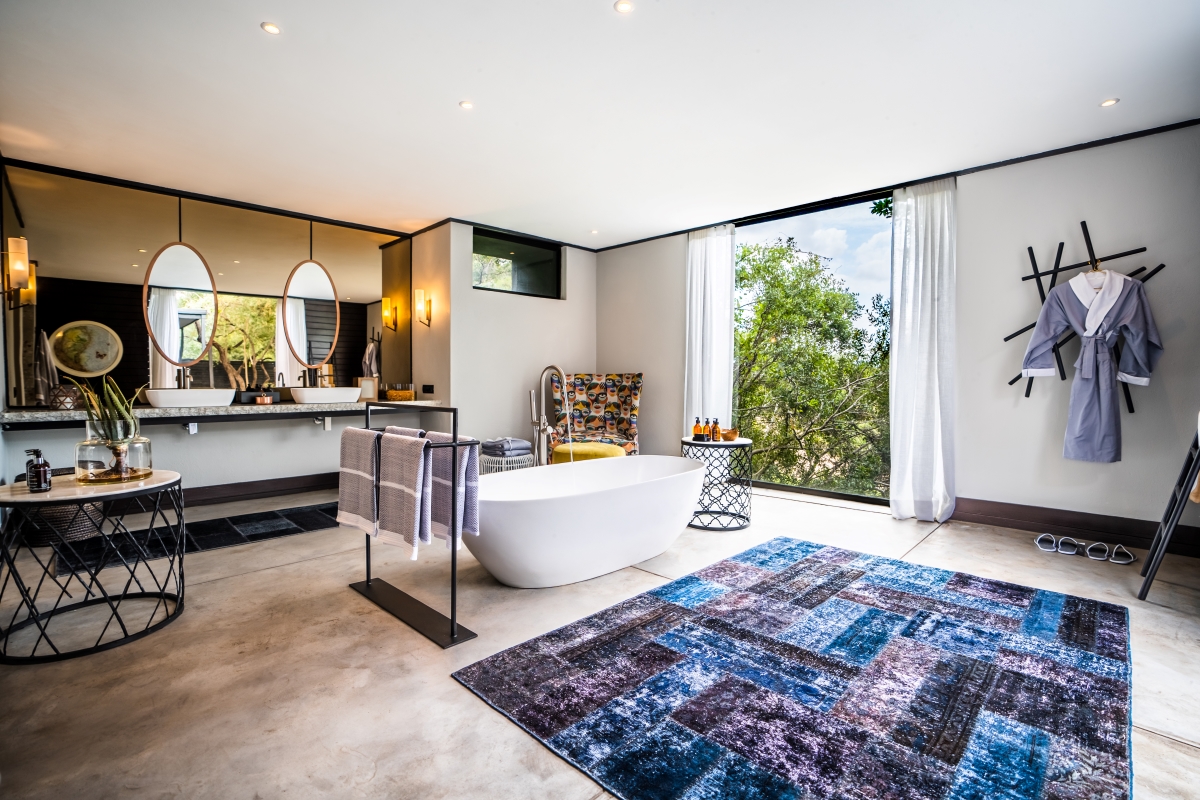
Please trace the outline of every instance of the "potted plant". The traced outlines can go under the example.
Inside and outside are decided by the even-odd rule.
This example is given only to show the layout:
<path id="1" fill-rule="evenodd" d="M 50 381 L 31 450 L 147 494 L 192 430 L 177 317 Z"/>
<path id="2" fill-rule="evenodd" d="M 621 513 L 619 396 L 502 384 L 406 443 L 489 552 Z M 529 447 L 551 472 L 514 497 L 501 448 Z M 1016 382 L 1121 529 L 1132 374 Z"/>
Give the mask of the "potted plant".
<path id="1" fill-rule="evenodd" d="M 103 379 L 101 391 L 95 391 L 87 381 L 82 384 L 70 379 L 80 391 L 88 418 L 89 438 L 76 446 L 76 480 L 81 483 L 110 483 L 141 480 L 152 474 L 150 441 L 140 435 L 140 423 L 133 413 L 133 402 L 140 389 L 127 398 L 109 375 Z"/>

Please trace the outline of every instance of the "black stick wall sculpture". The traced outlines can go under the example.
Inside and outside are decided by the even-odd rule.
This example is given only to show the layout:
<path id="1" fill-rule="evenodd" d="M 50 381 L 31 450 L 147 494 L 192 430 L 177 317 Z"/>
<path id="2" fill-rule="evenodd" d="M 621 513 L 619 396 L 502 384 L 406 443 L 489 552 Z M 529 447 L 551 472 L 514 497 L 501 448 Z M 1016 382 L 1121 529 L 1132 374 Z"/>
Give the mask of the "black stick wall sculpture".
<path id="1" fill-rule="evenodd" d="M 1088 254 L 1088 260 L 1065 266 L 1060 266 L 1065 242 L 1059 242 L 1053 269 L 1039 272 L 1033 248 L 1027 247 L 1033 273 L 1022 277 L 1022 281 L 1035 280 L 1041 303 L 1045 303 L 1048 291 L 1055 287 L 1059 273 L 1081 268 L 1098 269 L 1101 263 L 1145 252 L 1148 248 L 1142 247 L 1099 258 L 1096 257 L 1086 221 L 1081 221 L 1080 225 Z M 1072 330 L 1055 344 L 1053 348 L 1060 379 L 1066 381 L 1066 373 L 1060 351 L 1063 346 L 1077 336 Z M 1128 412 L 1134 414 L 1134 409 L 1129 384 L 1121 382 Z M 1033 329 L 1036 325 L 1036 320 L 1004 338 L 1005 343 Z M 1144 283 L 1164 269 L 1166 264 L 1160 264 L 1138 279 Z M 1127 277 L 1133 278 L 1146 271 L 1148 267 L 1142 266 L 1128 273 Z M 1030 377 L 1027 381 L 1024 397 L 1030 396 L 1034 378 Z M 1008 382 L 1010 386 L 1016 383 L 1023 377 L 1019 374 Z M 1115 347 L 1115 355 L 1120 359 L 1120 344 Z M 1049 276 L 1048 287 L 1043 284 L 1043 278 Z"/>

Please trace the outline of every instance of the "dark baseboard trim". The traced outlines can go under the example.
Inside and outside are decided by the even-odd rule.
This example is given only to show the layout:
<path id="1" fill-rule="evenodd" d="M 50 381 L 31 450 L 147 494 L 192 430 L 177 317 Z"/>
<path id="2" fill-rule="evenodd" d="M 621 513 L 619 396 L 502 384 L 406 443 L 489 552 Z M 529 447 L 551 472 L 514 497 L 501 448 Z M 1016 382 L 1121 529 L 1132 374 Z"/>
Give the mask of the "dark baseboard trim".
<path id="1" fill-rule="evenodd" d="M 1100 541 L 1145 549 L 1149 547 L 1158 528 L 1158 522 L 1112 516 L 958 497 L 952 520 L 1079 538 L 1089 541 Z M 1172 538 L 1167 552 L 1200 558 L 1200 527 L 1179 525 Z"/>
<path id="2" fill-rule="evenodd" d="M 184 488 L 184 497 L 186 506 L 206 505 L 239 500 L 248 500 L 274 496 L 337 488 L 339 476 L 337 472 L 310 475 L 198 487 Z"/>
<path id="3" fill-rule="evenodd" d="M 884 506 L 890 505 L 888 499 L 812 488 L 752 480 L 752 486 L 755 487 L 816 496 Z"/>

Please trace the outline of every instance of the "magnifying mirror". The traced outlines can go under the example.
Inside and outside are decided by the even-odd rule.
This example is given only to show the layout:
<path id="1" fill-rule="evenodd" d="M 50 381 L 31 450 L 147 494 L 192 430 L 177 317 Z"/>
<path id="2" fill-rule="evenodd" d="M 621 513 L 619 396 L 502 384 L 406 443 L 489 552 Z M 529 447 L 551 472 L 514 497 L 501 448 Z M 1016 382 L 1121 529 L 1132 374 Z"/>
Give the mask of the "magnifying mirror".
<path id="1" fill-rule="evenodd" d="M 212 346 L 218 310 L 217 291 L 212 271 L 196 248 L 182 242 L 173 242 L 164 246 L 155 254 L 146 271 L 143 286 L 143 311 L 146 328 L 155 349 L 161 357 L 176 367 L 191 367 L 204 359 Z M 193 298 L 196 292 L 211 293 L 212 319 L 208 318 L 207 311 L 180 307 L 186 298 Z M 200 344 L 200 353 L 190 360 L 185 357 L 185 350 L 195 351 Z M 193 326 L 195 330 L 190 348 L 186 341 L 190 333 L 184 330 Z"/>
<path id="2" fill-rule="evenodd" d="M 292 270 L 285 285 L 283 298 L 284 334 L 293 357 L 307 369 L 317 369 L 326 364 L 332 358 L 340 330 L 340 305 L 337 298 L 337 289 L 327 269 L 320 263 L 310 259 L 299 263 Z M 335 326 L 332 340 L 323 359 L 315 363 L 310 363 L 311 355 L 305 320 L 304 303 L 305 299 L 333 301 L 335 309 Z"/>

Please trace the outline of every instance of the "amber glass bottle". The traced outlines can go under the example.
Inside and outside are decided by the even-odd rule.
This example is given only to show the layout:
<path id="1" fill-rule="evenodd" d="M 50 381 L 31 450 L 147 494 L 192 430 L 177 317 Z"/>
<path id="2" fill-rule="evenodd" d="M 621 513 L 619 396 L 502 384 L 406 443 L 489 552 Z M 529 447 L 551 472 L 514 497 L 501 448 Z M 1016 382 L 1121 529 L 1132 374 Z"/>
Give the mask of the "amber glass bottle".
<path id="1" fill-rule="evenodd" d="M 693 432 L 693 441 L 703 441 L 703 432 L 699 417 L 697 416 L 692 430 Z"/>
<path id="2" fill-rule="evenodd" d="M 713 419 L 712 429 L 711 433 L 712 441 L 721 441 L 721 429 L 719 425 L 719 420 L 716 418 Z"/>

